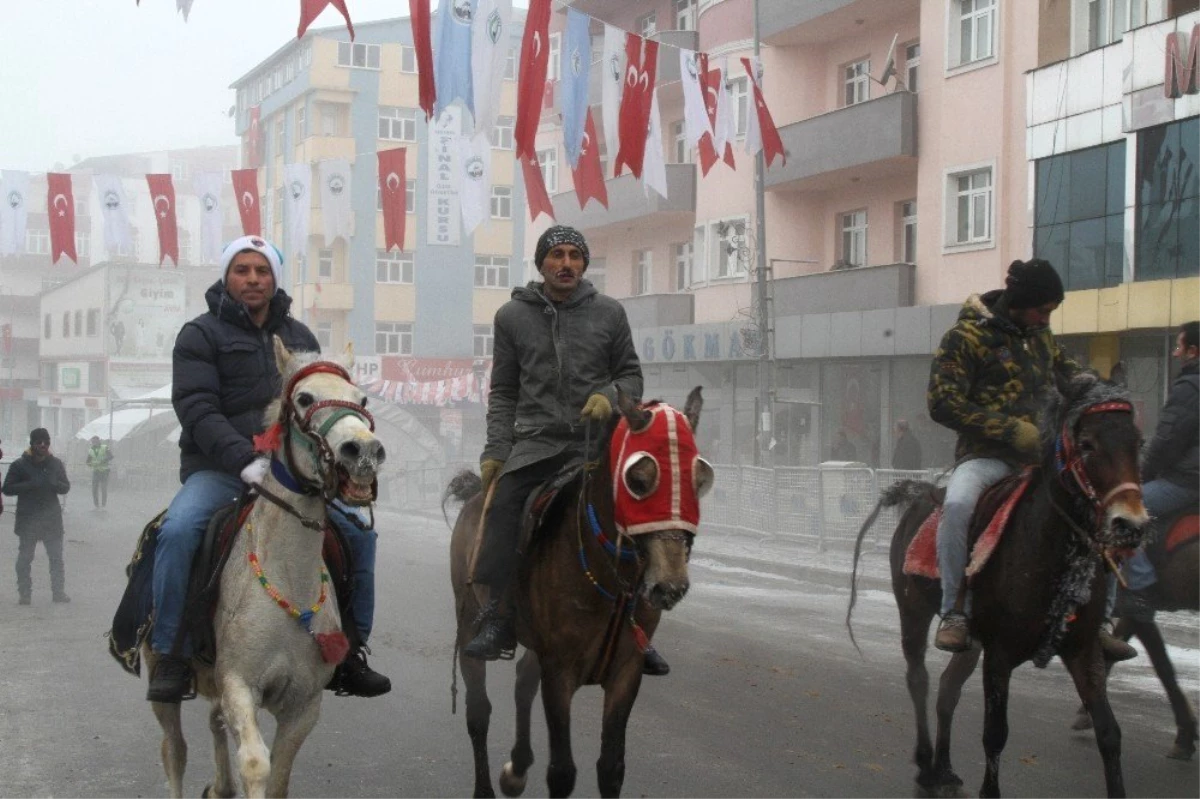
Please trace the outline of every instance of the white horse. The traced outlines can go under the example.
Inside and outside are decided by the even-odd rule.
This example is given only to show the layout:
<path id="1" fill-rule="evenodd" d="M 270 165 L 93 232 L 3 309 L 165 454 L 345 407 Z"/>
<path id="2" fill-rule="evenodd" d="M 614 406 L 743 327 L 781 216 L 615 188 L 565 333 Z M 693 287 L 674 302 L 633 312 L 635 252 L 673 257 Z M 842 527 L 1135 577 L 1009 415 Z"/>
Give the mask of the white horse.
<path id="1" fill-rule="evenodd" d="M 327 501 L 336 497 L 349 504 L 368 505 L 374 501 L 376 476 L 386 454 L 373 432 L 373 421 L 365 409 L 366 399 L 350 378 L 354 355 L 348 346 L 340 363 L 317 360 L 315 355 L 292 353 L 275 337 L 275 357 L 285 390 L 265 413 L 268 430 L 278 445 L 272 455 L 275 461 L 233 547 L 222 576 L 214 623 L 217 659 L 211 668 L 193 659 L 197 692 L 211 701 L 210 726 L 213 735 L 216 776 L 203 795 L 229 797 L 235 793 L 225 728 L 233 732 L 239 772 L 246 797 L 287 796 L 293 760 L 319 718 L 322 694 L 346 648 L 337 601 L 321 555 Z M 172 797 L 180 797 L 188 749 L 182 733 L 179 703 L 151 703 L 163 731 L 162 758 Z M 260 706 L 276 717 L 277 731 L 268 751 L 256 716 Z M 288 490 L 274 473 L 282 465 L 303 491 Z M 142 648 L 152 674 L 156 657 L 147 645 Z"/>

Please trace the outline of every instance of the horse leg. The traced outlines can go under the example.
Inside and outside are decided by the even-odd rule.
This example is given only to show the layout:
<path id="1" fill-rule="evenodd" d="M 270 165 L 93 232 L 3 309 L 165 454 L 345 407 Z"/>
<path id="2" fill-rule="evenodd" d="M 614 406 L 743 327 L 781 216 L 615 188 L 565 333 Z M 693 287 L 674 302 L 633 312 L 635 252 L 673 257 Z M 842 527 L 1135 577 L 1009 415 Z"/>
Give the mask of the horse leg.
<path id="1" fill-rule="evenodd" d="M 917 737 L 914 762 L 918 767 L 917 783 L 920 789 L 926 789 L 932 785 L 932 746 L 929 731 L 927 704 L 929 677 L 925 662 L 929 626 L 932 619 L 932 613 L 906 613 L 901 611 L 902 647 L 907 666 L 906 675 L 907 686 L 914 709 Z"/>
<path id="2" fill-rule="evenodd" d="M 638 693 L 642 676 L 642 659 L 640 655 L 626 665 L 615 678 L 606 681 L 602 729 L 601 753 L 596 765 L 599 791 L 602 797 L 620 797 L 625 773 L 625 763 L 624 759 L 627 723 Z"/>
<path id="3" fill-rule="evenodd" d="M 268 796 L 287 797 L 290 781 L 290 776 L 296 755 L 319 719 L 321 703 L 319 693 L 314 700 L 305 705 L 295 708 L 290 708 L 276 716 L 277 726 L 270 753 L 270 774 L 267 785 Z"/>
<path id="4" fill-rule="evenodd" d="M 1173 759 L 1190 760 L 1195 752 L 1197 739 L 1197 718 L 1195 710 L 1187 696 L 1179 687 L 1173 665 L 1169 657 L 1160 631 L 1155 622 L 1134 622 L 1134 631 L 1145 647 L 1155 671 L 1163 685 L 1170 703 L 1177 727 L 1177 733 L 1173 746 L 1166 756 Z"/>
<path id="5" fill-rule="evenodd" d="M 1074 681 L 1078 692 L 1092 720 L 1098 747 L 1104 766 L 1108 796 L 1117 797 L 1125 796 L 1120 760 L 1121 746 L 1121 731 L 1109 704 L 1106 692 L 1107 670 L 1098 642 L 1092 646 L 1063 658 L 1065 664 Z M 985 680 L 987 675 L 985 663 Z"/>
<path id="6" fill-rule="evenodd" d="M 229 753 L 228 738 L 219 701 L 213 701 L 210 707 L 209 726 L 213 739 L 215 774 L 214 781 L 207 786 L 201 796 L 206 797 L 219 797 L 227 799 L 236 795 L 236 787 L 233 780 Z"/>
<path id="7" fill-rule="evenodd" d="M 951 738 L 953 717 L 962 692 L 962 688 L 977 666 L 982 649 L 977 643 L 969 650 L 952 656 L 940 678 L 936 708 L 937 716 L 937 737 L 934 757 L 932 785 L 937 796 L 959 797 L 968 795 L 962 788 L 963 782 L 953 769 L 951 762 Z"/>
<path id="8" fill-rule="evenodd" d="M 247 797 L 264 797 L 270 772 L 270 756 L 257 723 L 255 698 L 249 686 L 239 677 L 226 673 L 221 682 L 221 699 L 222 713 L 234 736 L 237 749 L 238 770 L 241 776 L 243 791 Z"/>
<path id="9" fill-rule="evenodd" d="M 509 797 L 519 796 L 525 788 L 528 769 L 535 760 L 530 739 L 532 705 L 539 688 L 541 669 L 536 653 L 527 649 L 516 666 L 516 679 L 514 689 L 514 696 L 516 708 L 516 740 L 511 751 L 511 760 L 504 765 L 499 780 L 502 792 Z"/>
<path id="10" fill-rule="evenodd" d="M 1005 660 L 995 655 L 995 650 L 990 650 L 984 659 L 983 680 L 985 704 L 983 743 L 986 760 L 984 780 L 979 792 L 980 797 L 999 797 L 999 760 L 1008 738 L 1007 706 L 1010 680 L 1012 668 Z"/>
<path id="11" fill-rule="evenodd" d="M 492 709 L 486 690 L 486 661 L 467 657 L 460 652 L 464 642 L 460 642 L 459 651 L 459 666 L 464 680 L 467 730 L 471 741 L 475 770 L 475 778 L 474 797 L 490 798 L 495 796 L 490 779 L 490 769 L 487 745 L 490 717 Z"/>
<path id="12" fill-rule="evenodd" d="M 186 768 L 188 750 L 181 726 L 181 710 L 180 703 L 168 703 L 152 702 L 151 706 L 163 732 L 163 739 L 161 745 L 161 758 L 168 781 L 170 794 L 175 799 L 182 797 L 182 779 Z"/>
<path id="13" fill-rule="evenodd" d="M 546 715 L 550 748 L 550 760 L 547 770 L 547 783 L 550 797 L 567 797 L 573 790 L 576 779 L 576 770 L 571 747 L 570 712 L 572 698 L 577 687 L 573 679 L 553 669 L 546 669 L 543 663 L 542 684 L 543 705 Z"/>
<path id="14" fill-rule="evenodd" d="M 1136 632 L 1137 623 L 1129 618 L 1119 618 L 1116 622 L 1113 629 L 1113 637 L 1123 641 L 1128 641 Z M 1079 731 L 1091 730 L 1093 727 L 1091 719 L 1086 707 L 1081 703 L 1078 709 L 1076 718 L 1072 725 L 1072 730 Z M 1106 661 L 1106 674 L 1111 674 L 1114 661 Z"/>

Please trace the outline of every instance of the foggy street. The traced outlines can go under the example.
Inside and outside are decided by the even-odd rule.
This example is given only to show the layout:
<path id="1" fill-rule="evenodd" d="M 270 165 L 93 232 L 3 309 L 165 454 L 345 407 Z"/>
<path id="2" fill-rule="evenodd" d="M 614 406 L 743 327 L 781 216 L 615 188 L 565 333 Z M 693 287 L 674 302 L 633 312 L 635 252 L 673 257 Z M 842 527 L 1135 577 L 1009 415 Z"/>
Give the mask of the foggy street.
<path id="1" fill-rule="evenodd" d="M 850 552 L 808 553 L 782 542 L 701 531 L 693 552 L 692 591 L 661 625 L 655 641 L 674 669 L 668 677 L 646 679 L 629 724 L 625 796 L 867 796 L 912 794 L 913 725 L 883 551 L 866 554 L 855 628 L 865 658 L 858 658 L 844 631 Z M 44 552 L 35 559 L 33 605 L 18 608 L 10 577 L 4 579 L 4 644 L 0 652 L 0 768 L 5 796 L 163 796 L 167 791 L 159 757 L 159 728 L 144 697 L 146 684 L 128 677 L 108 655 L 104 635 L 124 586 L 123 570 L 141 526 L 169 498 L 115 488 L 108 511 L 92 511 L 85 487 L 78 485 L 68 497 L 66 555 L 68 605 L 50 604 Z M 459 715 L 450 715 L 453 606 L 448 575 L 448 530 L 439 515 L 379 514 L 378 603 L 371 664 L 394 681 L 393 693 L 375 700 L 338 698 L 326 692 L 321 721 L 303 748 L 293 773 L 292 796 L 458 796 L 470 793 L 473 775 L 459 679 Z M 1066 672 L 1054 662 L 1045 672 L 1026 665 L 1013 677 L 1009 740 L 1002 762 L 1001 788 L 1013 796 L 1098 796 L 1105 788 L 1092 734 L 1069 731 L 1077 703 Z M 1175 732 L 1166 700 L 1145 656 L 1117 668 L 1109 690 L 1123 734 L 1123 768 L 1130 796 L 1196 796 L 1200 788 L 1196 765 L 1163 758 Z M 955 766 L 973 795 L 983 778 L 979 676 L 969 681 L 956 723 Z M 599 690 L 589 687 L 576 696 L 573 719 L 578 795 L 596 796 L 594 763 L 599 751 Z M 493 711 L 490 744 L 493 778 L 513 745 L 512 663 L 490 668 Z M 199 795 L 212 773 L 206 701 L 185 703 L 184 721 L 190 748 L 184 795 Z M 1195 702 L 1199 683 L 1195 614 L 1165 616 L 1167 638 L 1184 688 Z M 526 794 L 545 795 L 546 739 L 539 698 L 533 724 L 535 757 Z M 0 557 L 9 571 L 16 550 L 11 508 L 0 518 Z M 934 676 L 946 657 L 931 649 L 930 664 Z"/>

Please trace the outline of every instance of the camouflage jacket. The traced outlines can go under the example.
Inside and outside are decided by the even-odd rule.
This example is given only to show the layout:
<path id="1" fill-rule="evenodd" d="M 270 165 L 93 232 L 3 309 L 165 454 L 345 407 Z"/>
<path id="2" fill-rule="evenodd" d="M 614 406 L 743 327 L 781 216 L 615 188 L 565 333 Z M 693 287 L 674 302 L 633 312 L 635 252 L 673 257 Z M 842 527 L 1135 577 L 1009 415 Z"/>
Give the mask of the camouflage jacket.
<path id="1" fill-rule="evenodd" d="M 1002 292 L 998 290 L 982 295 L 974 295 L 965 302 L 955 325 L 944 335 L 934 357 L 927 392 L 928 413 L 933 420 L 958 432 L 955 458 L 959 461 L 982 457 L 997 458 L 1018 466 L 1037 459 L 1011 446 L 1018 419 L 1038 424 L 1043 392 L 1054 388 L 1054 372 L 1068 379 L 1080 370 L 1080 366 L 1067 356 L 1047 327 L 1022 330 L 1006 317 L 991 310 Z"/>

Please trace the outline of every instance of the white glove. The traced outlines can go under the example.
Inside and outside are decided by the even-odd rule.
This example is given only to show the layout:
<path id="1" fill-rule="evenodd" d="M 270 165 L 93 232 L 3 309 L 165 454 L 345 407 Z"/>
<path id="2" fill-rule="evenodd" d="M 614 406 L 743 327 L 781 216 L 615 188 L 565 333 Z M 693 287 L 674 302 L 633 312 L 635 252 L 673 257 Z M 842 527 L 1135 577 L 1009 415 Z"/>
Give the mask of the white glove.
<path id="1" fill-rule="evenodd" d="M 248 485 L 253 486 L 260 485 L 265 477 L 269 469 L 269 459 L 265 458 L 257 458 L 243 468 L 240 474 L 241 480 Z"/>

